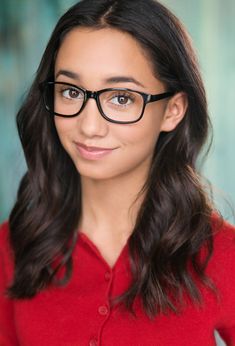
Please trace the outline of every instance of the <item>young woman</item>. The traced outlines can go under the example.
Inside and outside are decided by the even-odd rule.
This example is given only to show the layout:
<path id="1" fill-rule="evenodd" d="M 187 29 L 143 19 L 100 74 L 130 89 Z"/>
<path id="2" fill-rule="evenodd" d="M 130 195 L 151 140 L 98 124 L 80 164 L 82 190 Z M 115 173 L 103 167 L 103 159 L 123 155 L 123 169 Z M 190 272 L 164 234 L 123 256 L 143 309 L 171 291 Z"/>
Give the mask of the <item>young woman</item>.
<path id="1" fill-rule="evenodd" d="M 8 221 L 2 225 L 0 233 L 0 345 L 9 346 L 73 345 L 132 346 L 215 345 L 214 329 L 218 330 L 229 346 L 235 344 L 235 231 L 215 211 L 207 196 L 196 167 L 197 158 L 207 139 L 209 123 L 205 93 L 194 52 L 187 34 L 177 18 L 158 2 L 151 0 L 83 0 L 74 6 L 59 20 L 45 51 L 34 82 L 22 107 L 17 116 L 17 123 L 28 169 L 21 182 L 16 202 Z"/>

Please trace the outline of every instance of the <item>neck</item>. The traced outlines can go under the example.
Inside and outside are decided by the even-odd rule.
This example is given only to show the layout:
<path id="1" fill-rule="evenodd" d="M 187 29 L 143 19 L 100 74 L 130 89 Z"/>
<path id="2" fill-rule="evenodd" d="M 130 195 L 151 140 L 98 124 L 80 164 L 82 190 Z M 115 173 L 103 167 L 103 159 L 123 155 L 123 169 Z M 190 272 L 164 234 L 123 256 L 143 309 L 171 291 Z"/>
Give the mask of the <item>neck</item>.
<path id="1" fill-rule="evenodd" d="M 92 238 L 97 237 L 125 243 L 126 240 L 132 232 L 136 221 L 136 218 L 144 196 L 140 193 L 146 178 L 147 177 L 135 177 L 133 175 L 128 178 L 126 177 L 116 179 L 104 180 L 95 180 L 85 177 L 81 177 L 82 193 L 82 213 L 80 223 L 80 230 Z"/>

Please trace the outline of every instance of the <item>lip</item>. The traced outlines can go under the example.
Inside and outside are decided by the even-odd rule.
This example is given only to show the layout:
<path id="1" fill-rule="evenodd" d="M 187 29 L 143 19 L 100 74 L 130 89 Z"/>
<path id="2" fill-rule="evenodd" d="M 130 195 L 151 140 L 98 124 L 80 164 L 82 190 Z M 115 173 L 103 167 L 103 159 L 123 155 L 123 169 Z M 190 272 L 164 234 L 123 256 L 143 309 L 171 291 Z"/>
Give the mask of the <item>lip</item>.
<path id="1" fill-rule="evenodd" d="M 98 160 L 112 153 L 116 148 L 104 148 L 100 147 L 88 146 L 84 144 L 77 142 L 75 142 L 76 147 L 81 157 L 88 160 Z"/>

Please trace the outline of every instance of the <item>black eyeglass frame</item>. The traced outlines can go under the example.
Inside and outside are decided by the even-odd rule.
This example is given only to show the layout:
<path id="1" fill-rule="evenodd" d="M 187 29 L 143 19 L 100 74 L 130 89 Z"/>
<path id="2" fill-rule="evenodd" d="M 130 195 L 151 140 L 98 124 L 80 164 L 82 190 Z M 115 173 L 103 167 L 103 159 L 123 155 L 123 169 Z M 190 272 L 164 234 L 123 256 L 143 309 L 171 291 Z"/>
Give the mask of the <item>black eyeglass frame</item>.
<path id="1" fill-rule="evenodd" d="M 40 88 L 43 94 L 43 99 L 45 108 L 50 114 L 55 115 L 66 118 L 70 118 L 78 116 L 82 111 L 85 107 L 88 100 L 92 97 L 96 102 L 97 106 L 100 113 L 103 118 L 110 122 L 120 124 L 131 124 L 140 121 L 143 116 L 146 106 L 149 103 L 155 102 L 169 97 L 174 95 L 174 92 L 169 91 L 162 93 L 153 95 L 127 88 L 107 88 L 96 91 L 92 91 L 82 88 L 70 83 L 64 82 L 45 81 L 39 84 Z M 134 92 L 142 96 L 143 100 L 143 106 L 142 111 L 140 115 L 136 120 L 132 121 L 122 121 L 114 120 L 108 117 L 103 111 L 100 101 L 99 96 L 103 93 L 109 91 L 125 91 Z M 46 95 L 45 90 L 48 85 L 56 85 L 54 84 L 67 85 L 80 90 L 84 93 L 84 99 L 83 104 L 80 110 L 76 113 L 72 115 L 66 115 L 55 112 L 49 107 L 46 101 Z"/>

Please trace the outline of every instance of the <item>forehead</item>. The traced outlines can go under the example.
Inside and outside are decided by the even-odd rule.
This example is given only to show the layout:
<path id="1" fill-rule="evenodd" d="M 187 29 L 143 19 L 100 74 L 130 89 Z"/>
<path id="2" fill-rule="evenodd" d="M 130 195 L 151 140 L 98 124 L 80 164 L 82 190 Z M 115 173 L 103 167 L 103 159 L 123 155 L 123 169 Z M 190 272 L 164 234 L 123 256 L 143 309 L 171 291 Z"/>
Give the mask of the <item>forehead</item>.
<path id="1" fill-rule="evenodd" d="M 140 45 L 130 34 L 119 31 L 115 29 L 107 28 L 103 29 L 83 28 L 75 28 L 66 35 L 61 45 L 57 55 L 55 67 L 55 73 L 62 69 L 70 70 L 76 73 L 84 79 L 94 79 L 98 80 L 115 75 L 127 75 L 139 80 L 144 84 L 151 85 L 160 82 L 155 78 L 151 61 Z"/>

